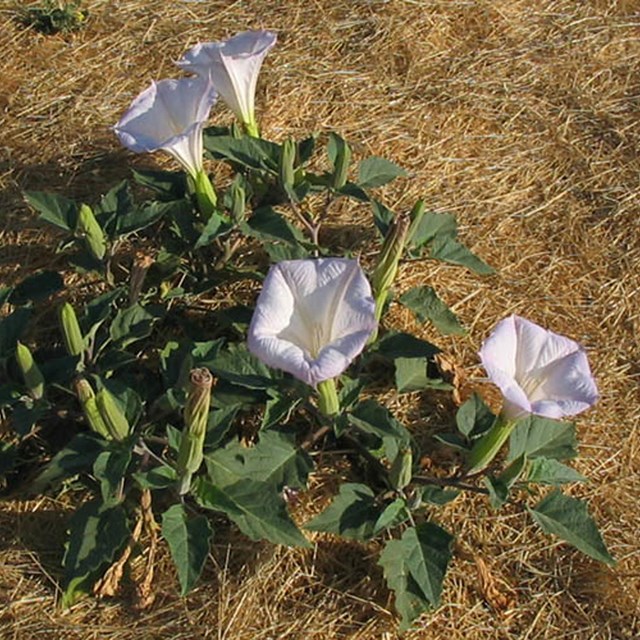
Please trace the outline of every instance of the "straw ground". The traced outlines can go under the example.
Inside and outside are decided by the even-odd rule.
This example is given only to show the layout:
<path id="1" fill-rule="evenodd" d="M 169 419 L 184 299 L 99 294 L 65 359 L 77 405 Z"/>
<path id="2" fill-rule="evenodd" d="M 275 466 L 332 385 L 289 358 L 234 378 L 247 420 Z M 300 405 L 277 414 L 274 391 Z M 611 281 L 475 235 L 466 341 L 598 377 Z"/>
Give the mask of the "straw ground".
<path id="1" fill-rule="evenodd" d="M 469 329 L 467 336 L 445 339 L 393 307 L 390 323 L 439 343 L 465 379 L 463 394 L 474 388 L 495 399 L 477 364 L 477 349 L 496 321 L 514 311 L 585 344 L 603 397 L 595 409 L 577 420 L 582 450 L 575 466 L 592 480 L 574 493 L 587 499 L 618 565 L 608 570 L 534 529 L 516 508 L 496 516 L 480 498 L 460 499 L 438 515 L 459 540 L 440 608 L 405 637 L 428 640 L 549 639 L 630 639 L 640 636 L 640 426 L 640 179 L 640 8 L 635 0 L 346 0 L 340 3 L 317 0 L 146 3 L 139 0 L 87 0 L 87 27 L 74 36 L 43 36 L 17 26 L 13 1 L 0 3 L 0 275 L 12 283 L 34 269 L 56 265 L 51 236 L 36 223 L 20 195 L 23 189 L 51 190 L 89 201 L 129 173 L 129 167 L 164 163 L 161 158 L 130 157 L 108 129 L 149 80 L 177 75 L 172 62 L 196 42 L 223 38 L 250 27 L 276 29 L 280 42 L 267 59 L 260 82 L 258 102 L 263 131 L 271 140 L 335 128 L 360 151 L 389 157 L 411 171 L 384 191 L 391 207 L 401 211 L 423 196 L 432 210 L 456 213 L 464 241 L 498 271 L 485 279 L 459 269 L 422 262 L 403 265 L 398 291 L 423 283 L 434 285 Z M 201 584 L 187 599 L 180 599 L 166 548 L 157 548 L 153 604 L 140 611 L 126 597 L 84 602 L 64 614 L 55 607 L 68 497 L 59 495 L 35 501 L 7 500 L 0 507 L 0 638 L 139 639 L 396 638 L 391 599 L 376 563 L 377 550 L 318 535 L 312 552 L 252 543 L 221 526 Z M 444 395 L 415 394 L 385 398 L 417 434 L 451 426 L 453 405 Z M 335 489 L 333 461 L 318 457 L 318 470 L 296 516 L 303 520 L 320 509 Z M 330 221 L 347 246 L 371 227 L 367 208 L 344 204 Z M 227 122 L 222 108 L 213 117 Z"/>

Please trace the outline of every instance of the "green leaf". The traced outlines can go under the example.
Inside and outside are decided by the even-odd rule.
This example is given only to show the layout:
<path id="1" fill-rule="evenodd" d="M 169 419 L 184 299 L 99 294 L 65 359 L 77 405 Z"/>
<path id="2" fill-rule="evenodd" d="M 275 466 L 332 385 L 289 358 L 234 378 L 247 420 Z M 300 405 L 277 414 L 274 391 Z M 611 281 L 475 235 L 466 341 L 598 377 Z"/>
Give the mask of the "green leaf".
<path id="1" fill-rule="evenodd" d="M 229 136 L 210 135 L 209 130 L 204 131 L 204 148 L 216 159 L 227 160 L 245 167 L 256 170 L 265 170 L 275 175 L 278 171 L 278 164 L 280 153 L 280 145 L 265 140 L 247 136 L 240 138 Z"/>
<path id="2" fill-rule="evenodd" d="M 390 359 L 403 358 L 431 358 L 440 352 L 439 348 L 428 342 L 420 339 L 410 334 L 390 331 L 383 336 L 375 345 L 378 353 Z"/>
<path id="3" fill-rule="evenodd" d="M 141 488 L 153 490 L 164 489 L 174 485 L 177 481 L 178 477 L 174 468 L 167 465 L 163 465 L 146 471 L 134 473 L 133 477 Z"/>
<path id="4" fill-rule="evenodd" d="M 211 538 L 213 533 L 208 519 L 204 516 L 188 517 L 182 504 L 174 504 L 162 514 L 162 534 L 169 546 L 170 552 L 177 569 L 181 588 L 181 596 L 186 595 L 193 587 L 200 576 L 209 551 Z"/>
<path id="5" fill-rule="evenodd" d="M 490 429 L 495 420 L 495 416 L 484 402 L 480 395 L 474 392 L 470 398 L 458 409 L 456 416 L 456 422 L 459 432 L 467 438 L 476 438 L 480 436 Z"/>
<path id="6" fill-rule="evenodd" d="M 158 310 L 153 306 L 153 313 L 149 307 L 144 307 L 140 304 L 136 304 L 124 309 L 120 309 L 117 313 L 110 327 L 109 331 L 111 339 L 121 348 L 139 340 L 148 337 L 151 333 L 154 324 L 160 317 Z"/>
<path id="7" fill-rule="evenodd" d="M 261 426 L 261 430 L 266 430 L 272 427 L 277 426 L 281 423 L 286 423 L 294 410 L 302 401 L 301 397 L 294 398 L 284 395 L 277 394 L 267 400 Z"/>
<path id="8" fill-rule="evenodd" d="M 527 508 L 533 519 L 545 533 L 554 534 L 575 547 L 587 555 L 609 565 L 614 565 L 615 561 L 608 551 L 595 522 L 588 512 L 586 502 L 563 495 L 560 491 L 556 490 L 548 495 L 533 508 Z"/>
<path id="9" fill-rule="evenodd" d="M 411 310 L 420 322 L 428 320 L 432 322 L 436 328 L 446 335 L 455 334 L 464 334 L 465 330 L 460 324 L 456 316 L 442 300 L 437 295 L 433 288 L 426 286 L 414 287 L 399 298 L 399 302 Z"/>
<path id="10" fill-rule="evenodd" d="M 14 305 L 23 305 L 29 302 L 38 302 L 43 300 L 64 288 L 64 281 L 58 272 L 45 270 L 27 277 L 14 288 L 9 298 L 9 302 Z"/>
<path id="11" fill-rule="evenodd" d="M 108 506 L 96 500 L 81 505 L 71 519 L 69 537 L 63 561 L 66 587 L 62 603 L 65 608 L 74 604 L 80 596 L 90 592 L 92 586 L 116 557 L 117 552 L 122 549 L 130 534 L 125 511 L 120 505 Z"/>
<path id="12" fill-rule="evenodd" d="M 374 526 L 373 535 L 377 535 L 384 531 L 395 527 L 405 522 L 408 518 L 408 511 L 406 501 L 402 498 L 397 498 L 388 504 L 378 518 Z"/>
<path id="13" fill-rule="evenodd" d="M 371 204 L 373 212 L 374 222 L 381 238 L 385 239 L 391 224 L 395 218 L 395 213 L 387 207 L 381 202 L 375 199 L 371 199 Z"/>
<path id="14" fill-rule="evenodd" d="M 271 207 L 266 206 L 255 209 L 247 222 L 240 225 L 241 230 L 247 235 L 255 238 L 262 242 L 272 242 L 275 240 L 295 245 L 303 241 L 303 236 L 299 229 L 293 225 L 283 216 L 276 211 Z"/>
<path id="15" fill-rule="evenodd" d="M 102 497 L 104 504 L 112 504 L 120 500 L 121 481 L 125 478 L 127 469 L 131 460 L 131 446 L 114 446 L 110 450 L 106 450 L 99 453 L 93 465 L 93 474 L 100 483 Z"/>
<path id="16" fill-rule="evenodd" d="M 136 182 L 154 191 L 157 196 L 162 200 L 169 201 L 179 200 L 185 197 L 187 189 L 187 181 L 185 171 L 175 171 L 175 172 L 151 170 L 133 170 L 133 175 Z"/>
<path id="17" fill-rule="evenodd" d="M 395 593 L 396 608 L 402 619 L 400 627 L 401 632 L 406 631 L 420 614 L 438 605 L 444 578 L 451 555 L 450 548 L 452 541 L 452 536 L 436 525 L 428 523 L 406 529 L 400 540 L 392 540 L 388 542 L 380 556 L 379 565 L 383 567 L 384 575 L 388 585 Z"/>
<path id="18" fill-rule="evenodd" d="M 27 201 L 40 215 L 40 219 L 67 231 L 74 232 L 76 227 L 78 214 L 78 207 L 75 202 L 62 196 L 50 193 L 35 191 L 25 191 L 25 197 Z"/>
<path id="19" fill-rule="evenodd" d="M 222 488 L 243 480 L 255 480 L 274 487 L 275 491 L 281 491 L 285 485 L 292 488 L 304 488 L 309 474 L 313 467 L 313 462 L 305 451 L 295 446 L 293 438 L 280 432 L 274 430 L 270 431 L 261 431 L 258 443 L 252 447 L 243 446 L 238 440 L 233 440 L 223 448 L 212 452 L 205 456 L 209 477 L 218 487 Z"/>
<path id="20" fill-rule="evenodd" d="M 531 461 L 526 481 L 555 486 L 575 482 L 586 482 L 587 478 L 572 468 L 565 465 L 554 459 L 548 459 L 543 457 L 539 457 Z"/>
<path id="21" fill-rule="evenodd" d="M 48 486 L 83 471 L 89 471 L 99 455 L 108 446 L 107 442 L 90 434 L 80 433 L 75 436 L 62 450 L 58 452 L 45 468 L 36 478 L 31 488 L 34 493 L 40 493 Z"/>
<path id="22" fill-rule="evenodd" d="M 210 216 L 194 245 L 194 250 L 211 244 L 214 239 L 229 229 L 225 223 L 224 219 L 221 215 L 214 211 Z"/>
<path id="23" fill-rule="evenodd" d="M 411 436 L 404 426 L 392 416 L 387 409 L 372 399 L 368 399 L 358 404 L 353 411 L 348 414 L 349 423 L 365 433 L 372 434 L 381 440 L 384 447 L 385 454 L 388 460 L 394 460 L 400 450 L 410 445 Z"/>
<path id="24" fill-rule="evenodd" d="M 418 248 L 432 241 L 437 237 L 447 238 L 448 237 L 455 238 L 457 234 L 457 224 L 455 218 L 452 214 L 442 213 L 426 212 L 422 218 L 410 241 L 411 248 Z"/>
<path id="25" fill-rule="evenodd" d="M 16 309 L 9 315 L 0 319 L 0 358 L 5 358 L 13 355 L 15 351 L 17 341 L 27 327 L 32 314 L 32 310 L 22 307 Z"/>
<path id="26" fill-rule="evenodd" d="M 430 256 L 431 258 L 458 265 L 464 266 L 481 275 L 488 275 L 492 274 L 496 271 L 479 258 L 463 245 L 455 239 L 450 237 L 442 237 L 438 236 L 434 240 L 430 248 Z"/>
<path id="27" fill-rule="evenodd" d="M 427 485 L 421 489 L 421 497 L 424 502 L 427 502 L 435 505 L 442 506 L 456 499 L 460 495 L 460 491 L 447 489 L 440 487 Z"/>
<path id="28" fill-rule="evenodd" d="M 235 484 L 220 488 L 202 478 L 198 478 L 192 486 L 192 491 L 202 507 L 225 513 L 239 528 L 243 533 L 253 540 L 268 540 L 276 544 L 292 546 L 311 547 L 310 543 L 292 521 L 283 498 L 267 484 L 252 480 L 244 480 Z"/>
<path id="29" fill-rule="evenodd" d="M 185 200 L 168 202 L 152 202 L 142 207 L 137 207 L 126 213 L 118 216 L 116 219 L 116 235 L 124 235 L 139 231 L 153 224 L 167 215 L 171 217 L 188 214 L 191 208 L 189 203 Z"/>
<path id="30" fill-rule="evenodd" d="M 575 434 L 575 427 L 573 423 L 558 421 L 536 415 L 531 415 L 518 422 L 510 437 L 510 445 L 508 459 L 510 461 L 525 453 L 530 460 L 541 457 L 563 460 L 575 457 L 577 453 L 577 442 Z"/>
<path id="31" fill-rule="evenodd" d="M 305 525 L 306 529 L 336 534 L 348 539 L 363 541 L 370 539 L 377 533 L 376 526 L 383 512 L 382 507 L 376 502 L 374 493 L 368 486 L 356 483 L 345 483 L 340 486 L 339 493 L 325 510 Z"/>
<path id="32" fill-rule="evenodd" d="M 265 389 L 275 386 L 274 371 L 270 369 L 249 352 L 245 344 L 230 344 L 227 348 L 219 352 L 215 362 L 211 364 L 210 368 L 214 375 L 231 383 L 253 389 Z"/>
<path id="33" fill-rule="evenodd" d="M 395 364 L 395 381 L 396 387 L 399 393 L 403 393 L 423 390 L 427 388 L 446 389 L 452 388 L 440 379 L 428 377 L 428 368 L 429 362 L 427 358 L 411 358 L 396 358 L 394 362 Z"/>
<path id="34" fill-rule="evenodd" d="M 358 171 L 358 184 L 361 188 L 366 189 L 375 188 L 386 184 L 398 177 L 407 175 L 406 171 L 396 164 L 384 158 L 373 156 L 364 160 L 359 164 Z"/>

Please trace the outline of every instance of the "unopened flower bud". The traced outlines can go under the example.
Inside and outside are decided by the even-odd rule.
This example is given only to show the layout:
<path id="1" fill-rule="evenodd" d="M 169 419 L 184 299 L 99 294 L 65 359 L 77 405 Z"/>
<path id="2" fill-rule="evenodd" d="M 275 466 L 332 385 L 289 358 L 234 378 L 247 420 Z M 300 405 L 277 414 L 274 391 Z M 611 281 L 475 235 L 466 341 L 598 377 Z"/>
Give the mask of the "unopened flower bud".
<path id="1" fill-rule="evenodd" d="M 295 173 L 294 168 L 296 157 L 296 145 L 294 141 L 290 139 L 286 139 L 282 145 L 282 147 L 279 162 L 279 173 L 280 183 L 283 189 L 288 192 L 294 188 L 295 184 Z"/>
<path id="2" fill-rule="evenodd" d="M 126 417 L 120 407 L 119 403 L 107 389 L 103 388 L 97 393 L 95 398 L 96 404 L 111 439 L 119 441 L 126 439 L 130 431 L 130 426 Z"/>
<path id="3" fill-rule="evenodd" d="M 75 391 L 89 425 L 92 430 L 108 440 L 112 438 L 97 406 L 95 394 L 89 382 L 84 378 L 79 378 L 74 381 Z"/>
<path id="4" fill-rule="evenodd" d="M 130 274 L 129 289 L 129 304 L 134 305 L 138 300 L 148 271 L 154 262 L 153 258 L 147 254 L 138 251 L 134 259 Z"/>
<path id="5" fill-rule="evenodd" d="M 389 474 L 389 478 L 394 489 L 401 491 L 411 482 L 412 476 L 412 466 L 413 460 L 411 447 L 407 447 L 400 450 L 393 461 Z"/>
<path id="6" fill-rule="evenodd" d="M 28 347 L 17 341 L 16 350 L 16 359 L 26 386 L 29 391 L 29 395 L 35 400 L 42 399 L 44 390 L 44 379 L 40 370 L 36 364 Z"/>
<path id="7" fill-rule="evenodd" d="M 347 180 L 348 171 L 351 159 L 351 151 L 349 146 L 345 140 L 338 136 L 332 136 L 337 149 L 334 164 L 334 168 L 332 178 L 332 185 L 334 189 L 340 189 L 346 184 Z"/>
<path id="8" fill-rule="evenodd" d="M 85 349 L 85 345 L 83 336 L 74 310 L 70 303 L 66 302 L 61 307 L 59 311 L 59 316 L 64 340 L 66 348 L 69 354 L 73 356 L 81 356 Z"/>
<path id="9" fill-rule="evenodd" d="M 210 371 L 205 368 L 196 368 L 191 371 L 190 378 L 190 387 L 184 410 L 184 419 L 185 425 L 178 455 L 179 494 L 184 494 L 189 490 L 192 475 L 199 469 L 203 459 L 203 449 L 209 414 L 212 384 L 214 380 Z"/>
<path id="10" fill-rule="evenodd" d="M 107 247 L 106 239 L 103 231 L 96 219 L 92 210 L 88 205 L 82 204 L 79 211 L 76 229 L 77 234 L 83 237 L 91 254 L 98 260 L 102 260 L 105 255 Z"/>

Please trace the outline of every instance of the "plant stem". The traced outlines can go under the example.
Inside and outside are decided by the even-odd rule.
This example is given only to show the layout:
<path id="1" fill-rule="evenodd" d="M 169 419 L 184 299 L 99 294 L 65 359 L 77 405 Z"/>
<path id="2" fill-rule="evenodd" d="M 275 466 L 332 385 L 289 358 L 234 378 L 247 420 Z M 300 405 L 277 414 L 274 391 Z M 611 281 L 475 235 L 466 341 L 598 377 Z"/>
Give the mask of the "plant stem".
<path id="1" fill-rule="evenodd" d="M 468 458 L 468 469 L 465 475 L 475 474 L 486 468 L 497 454 L 510 435 L 515 425 L 515 421 L 507 420 L 501 413 L 497 418 L 490 430 L 476 441 L 472 448 Z"/>

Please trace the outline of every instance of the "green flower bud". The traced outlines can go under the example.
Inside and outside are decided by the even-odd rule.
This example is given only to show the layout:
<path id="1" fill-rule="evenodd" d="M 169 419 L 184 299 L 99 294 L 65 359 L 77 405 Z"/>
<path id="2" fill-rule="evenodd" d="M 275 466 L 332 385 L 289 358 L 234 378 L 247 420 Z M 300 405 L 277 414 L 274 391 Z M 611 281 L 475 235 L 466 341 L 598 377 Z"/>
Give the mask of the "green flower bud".
<path id="1" fill-rule="evenodd" d="M 203 449 L 209 414 L 211 393 L 214 380 L 210 371 L 205 368 L 196 368 L 191 371 L 190 378 L 190 387 L 184 410 L 184 418 L 185 426 L 178 455 L 177 469 L 179 478 L 179 494 L 184 494 L 189 490 L 192 475 L 199 469 L 203 459 Z"/>
<path id="2" fill-rule="evenodd" d="M 82 355 L 85 349 L 84 339 L 73 307 L 67 302 L 60 307 L 59 313 L 59 317 L 66 348 L 69 354 L 74 356 L 78 356 Z"/>
<path id="3" fill-rule="evenodd" d="M 334 164 L 334 168 L 332 176 L 332 187 L 335 189 L 340 189 L 346 184 L 347 180 L 348 171 L 351 159 L 351 151 L 349 146 L 345 140 L 338 136 L 332 134 L 332 138 L 337 149 Z"/>
<path id="4" fill-rule="evenodd" d="M 83 378 L 77 378 L 74 383 L 76 394 L 79 400 L 88 423 L 92 430 L 108 440 L 112 438 L 97 406 L 95 394 L 89 382 Z"/>
<path id="5" fill-rule="evenodd" d="M 83 237 L 91 253 L 96 259 L 101 260 L 104 258 L 107 247 L 106 239 L 103 231 L 96 219 L 92 210 L 88 205 L 82 203 L 79 212 L 76 229 L 77 234 Z"/>
<path id="6" fill-rule="evenodd" d="M 122 411 L 118 402 L 105 387 L 96 394 L 95 399 L 97 407 L 109 434 L 112 440 L 122 441 L 128 437 L 130 430 L 130 426 L 126 417 Z"/>
<path id="7" fill-rule="evenodd" d="M 244 219 L 246 198 L 245 189 L 236 181 L 234 181 L 231 186 L 230 190 L 231 200 L 231 217 L 234 222 L 240 222 Z"/>
<path id="8" fill-rule="evenodd" d="M 399 491 L 403 490 L 411 481 L 412 477 L 412 468 L 413 460 L 411 447 L 406 447 L 399 451 L 392 464 L 389 474 L 389 478 L 393 487 L 394 488 Z"/>
<path id="9" fill-rule="evenodd" d="M 41 372 L 36 364 L 28 347 L 18 341 L 16 347 L 16 359 L 25 383 L 31 397 L 35 400 L 42 399 L 44 390 L 44 379 Z"/>
<path id="10" fill-rule="evenodd" d="M 286 139 L 283 143 L 279 161 L 279 174 L 280 184 L 287 193 L 295 187 L 295 173 L 294 168 L 296 157 L 296 145 L 294 141 L 290 139 Z"/>

